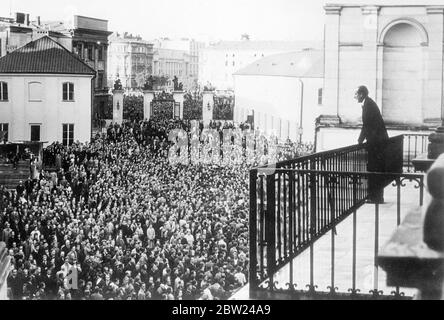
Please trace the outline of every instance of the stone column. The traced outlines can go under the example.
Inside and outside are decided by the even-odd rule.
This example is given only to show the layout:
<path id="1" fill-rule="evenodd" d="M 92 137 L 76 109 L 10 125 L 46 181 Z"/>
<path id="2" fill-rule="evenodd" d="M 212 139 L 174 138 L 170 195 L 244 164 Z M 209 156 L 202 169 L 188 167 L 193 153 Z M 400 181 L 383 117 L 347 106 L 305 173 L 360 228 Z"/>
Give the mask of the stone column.
<path id="1" fill-rule="evenodd" d="M 444 6 L 427 6 L 429 36 L 428 61 L 428 85 L 423 99 L 424 103 L 423 111 L 424 117 L 430 120 L 435 120 L 438 125 L 437 131 L 429 136 L 430 143 L 428 150 L 428 157 L 434 159 L 444 152 L 444 115 L 443 86 L 444 76 L 443 53 L 444 15 Z"/>
<path id="2" fill-rule="evenodd" d="M 117 90 L 115 89 L 111 92 L 113 92 L 113 122 L 120 124 L 122 124 L 123 120 L 123 96 L 124 90 Z"/>
<path id="3" fill-rule="evenodd" d="M 203 100 L 202 113 L 204 125 L 208 125 L 213 118 L 214 98 L 213 100 L 214 94 L 212 91 L 204 91 L 203 94 Z"/>
<path id="4" fill-rule="evenodd" d="M 324 85 L 325 107 L 321 116 L 320 117 L 320 123 L 339 124 L 338 109 L 338 98 L 339 76 L 339 38 L 340 14 L 342 7 L 337 5 L 327 5 L 324 7 L 326 16 L 325 23 L 325 62 Z"/>
<path id="5" fill-rule="evenodd" d="M 143 116 L 144 120 L 150 120 L 151 112 L 151 102 L 153 101 L 154 97 L 154 91 L 150 90 L 143 90 L 143 98 L 144 96 L 143 103 Z"/>
<path id="6" fill-rule="evenodd" d="M 443 103 L 443 63 L 444 13 L 444 6 L 431 6 L 427 8 L 427 24 L 426 26 L 428 30 L 428 47 L 423 47 L 423 52 L 428 52 L 428 57 L 424 74 L 429 76 L 424 79 L 426 83 L 423 99 L 423 116 L 425 121 L 436 125 L 440 125 L 441 114 Z"/>
<path id="7" fill-rule="evenodd" d="M 179 103 L 179 118 L 182 119 L 183 119 L 183 111 L 184 95 L 184 91 L 173 91 L 173 98 L 175 102 L 176 103 L 174 104 Z M 175 114 L 172 115 L 175 116 Z M 173 111 L 174 113 L 174 108 Z"/>
<path id="8" fill-rule="evenodd" d="M 363 61 L 365 68 L 364 74 L 366 75 L 365 82 L 370 93 L 379 103 L 379 107 L 381 108 L 382 96 L 382 90 L 378 92 L 378 82 L 382 83 L 382 78 L 378 80 L 378 18 L 379 6 L 363 6 L 361 9 L 362 13 L 363 23 L 363 56 L 365 56 L 365 62 Z"/>

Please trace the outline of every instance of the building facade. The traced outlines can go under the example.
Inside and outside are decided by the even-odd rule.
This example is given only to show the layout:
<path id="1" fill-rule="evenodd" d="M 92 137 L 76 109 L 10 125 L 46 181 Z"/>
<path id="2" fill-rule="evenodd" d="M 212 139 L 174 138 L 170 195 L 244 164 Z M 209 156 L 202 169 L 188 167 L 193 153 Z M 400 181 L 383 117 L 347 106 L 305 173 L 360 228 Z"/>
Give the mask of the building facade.
<path id="1" fill-rule="evenodd" d="M 217 89 L 226 90 L 234 90 L 234 82 L 233 73 L 255 61 L 274 54 L 299 51 L 305 48 L 320 48 L 322 44 L 309 42 L 295 42 L 273 41 L 253 41 L 245 37 L 243 41 L 223 41 L 207 46 L 201 51 L 199 73 L 199 80 L 202 85 L 210 84 Z"/>
<path id="2" fill-rule="evenodd" d="M 71 35 L 73 53 L 77 54 L 83 61 L 96 71 L 96 76 L 94 80 L 93 89 L 94 94 L 92 115 L 94 119 L 100 116 L 106 108 L 109 97 L 109 90 L 107 82 L 108 77 L 107 74 L 108 37 L 112 32 L 108 31 L 108 21 L 106 20 L 74 15 L 72 21 L 67 21 L 64 30 L 68 30 Z"/>
<path id="3" fill-rule="evenodd" d="M 177 77 L 179 82 L 180 82 L 184 85 L 184 89 L 187 89 L 188 70 L 189 60 L 189 55 L 185 52 L 187 51 L 171 49 L 156 48 L 154 49 L 153 68 L 153 73 L 155 76 L 164 77 L 168 78 L 168 86 L 172 88 L 172 81 L 175 75 Z"/>
<path id="4" fill-rule="evenodd" d="M 25 141 L 39 141 L 47 143 L 58 141 L 68 145 L 75 141 L 88 142 L 91 136 L 91 118 L 93 81 L 96 72 L 72 53 L 47 36 L 31 42 L 5 56 L 0 59 L 0 119 L 3 129 L 7 131 L 8 140 L 12 142 Z"/>
<path id="5" fill-rule="evenodd" d="M 336 139 L 345 145 L 356 142 L 356 132 L 350 135 L 350 128 L 358 130 L 361 123 L 361 109 L 354 99 L 354 92 L 359 85 L 366 85 L 372 97 L 378 105 L 389 130 L 427 130 L 440 124 L 443 101 L 443 69 L 444 6 L 426 5 L 400 5 L 394 4 L 374 5 L 345 5 L 329 4 L 325 6 L 325 104 L 320 123 L 320 145 L 332 129 L 345 128 L 344 139 Z"/>
<path id="6" fill-rule="evenodd" d="M 263 58 L 234 73 L 234 88 L 235 98 L 234 121 L 239 123 L 246 121 L 248 116 L 253 115 L 254 127 L 267 134 L 273 134 L 281 140 L 289 138 L 294 141 L 314 142 L 315 132 L 315 121 L 322 109 L 323 101 L 322 97 L 323 83 L 323 52 L 318 50 L 307 50 L 307 51 L 278 54 Z"/>
<path id="7" fill-rule="evenodd" d="M 59 31 L 51 30 L 43 27 L 40 22 L 40 17 L 35 17 L 35 19 L 31 20 L 30 15 L 18 12 L 16 12 L 13 17 L 0 17 L 0 57 L 5 55 L 19 48 L 32 41 L 44 36 L 50 36 L 70 51 L 72 48 L 72 41 L 69 32 L 63 30 Z"/>
<path id="8" fill-rule="evenodd" d="M 200 51 L 204 48 L 204 43 L 191 39 L 184 39 L 174 40 L 166 38 L 154 40 L 155 45 L 154 74 L 167 76 L 171 79 L 176 75 L 181 83 L 183 83 L 184 89 L 195 89 L 199 82 Z"/>
<path id="9" fill-rule="evenodd" d="M 30 21 L 29 14 L 17 13 L 13 18 L 4 18 L 0 19 L 0 56 L 12 52 L 30 42 L 45 36 L 49 36 L 67 49 L 71 51 L 96 71 L 96 76 L 94 79 L 93 89 L 94 95 L 92 116 L 96 118 L 105 110 L 109 97 L 107 78 L 108 36 L 112 33 L 108 31 L 108 21 L 106 20 L 75 15 L 68 21 L 41 21 L 40 17 L 36 17 L 33 21 Z"/>
<path id="10" fill-rule="evenodd" d="M 109 37 L 108 66 L 108 86 L 112 86 L 115 80 L 119 78 L 124 88 L 133 88 L 142 87 L 147 77 L 153 74 L 153 43 L 144 40 L 139 36 L 134 36 L 125 32 L 124 34 L 115 33 Z"/>

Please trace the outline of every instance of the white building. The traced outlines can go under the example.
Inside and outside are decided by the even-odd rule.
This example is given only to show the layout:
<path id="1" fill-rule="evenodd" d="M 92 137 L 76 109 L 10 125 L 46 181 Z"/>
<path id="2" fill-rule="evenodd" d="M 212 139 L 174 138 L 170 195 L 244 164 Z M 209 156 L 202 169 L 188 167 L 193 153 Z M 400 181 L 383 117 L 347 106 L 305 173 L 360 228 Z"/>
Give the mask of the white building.
<path id="1" fill-rule="evenodd" d="M 92 82 L 96 72 L 72 53 L 49 37 L 45 36 L 29 43 L 5 56 L 0 59 L 0 124 L 3 130 L 8 132 L 8 140 L 12 142 L 25 141 L 41 141 L 50 143 L 58 141 L 68 144 L 77 141 L 85 142 L 90 140 L 91 134 Z"/>
<path id="2" fill-rule="evenodd" d="M 203 85 L 209 83 L 218 89 L 225 90 L 234 90 L 234 84 L 233 73 L 255 61 L 268 56 L 281 53 L 300 51 L 306 48 L 322 48 L 322 44 L 304 41 L 295 42 L 279 41 L 254 41 L 246 39 L 239 41 L 223 41 L 207 46 L 201 50 L 199 73 L 199 82 Z"/>
<path id="3" fill-rule="evenodd" d="M 268 134 L 273 133 L 281 139 L 289 138 L 295 141 L 314 142 L 315 130 L 315 120 L 322 108 L 323 74 L 323 52 L 319 50 L 306 50 L 297 52 L 278 54 L 261 59 L 234 73 L 235 95 L 234 122 L 242 122 L 247 120 L 247 115 L 254 114 L 254 126 Z"/>
<path id="4" fill-rule="evenodd" d="M 380 1 L 381 5 L 371 5 L 357 4 L 353 5 L 329 4 L 325 7 L 325 105 L 319 128 L 318 150 L 327 149 L 356 143 L 361 124 L 361 109 L 354 99 L 354 92 L 359 85 L 367 86 L 371 96 L 377 103 L 391 135 L 403 133 L 410 130 L 416 131 L 429 130 L 437 127 L 440 123 L 443 100 L 444 49 L 443 45 L 444 31 L 444 6 L 418 4 L 404 5 L 396 1 Z"/>

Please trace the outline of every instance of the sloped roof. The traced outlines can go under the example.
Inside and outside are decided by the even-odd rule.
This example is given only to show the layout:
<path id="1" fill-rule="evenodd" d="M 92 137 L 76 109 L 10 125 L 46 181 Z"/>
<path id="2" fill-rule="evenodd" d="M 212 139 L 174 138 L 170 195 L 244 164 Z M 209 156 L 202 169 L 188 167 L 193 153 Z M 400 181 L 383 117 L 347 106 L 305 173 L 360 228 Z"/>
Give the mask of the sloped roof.
<path id="1" fill-rule="evenodd" d="M 54 74 L 80 74 L 95 75 L 95 70 L 90 67 L 67 49 L 49 37 L 45 36 L 34 41 L 32 41 L 10 53 L 0 58 L 0 73 L 31 73 Z"/>
<path id="2" fill-rule="evenodd" d="M 263 58 L 252 63 L 234 73 L 234 75 L 251 75 L 274 76 L 281 76 L 307 78 L 322 78 L 324 75 L 324 60 L 323 51 L 319 50 L 305 50 L 301 51 L 277 54 Z"/>
<path id="3" fill-rule="evenodd" d="M 304 48 L 313 48 L 322 49 L 322 43 L 314 41 L 262 41 L 244 40 L 239 41 L 222 41 L 213 44 L 204 49 L 209 50 L 263 50 L 270 51 L 268 50 L 280 51 L 280 50 L 289 52 L 290 51 L 295 51 L 300 50 Z"/>

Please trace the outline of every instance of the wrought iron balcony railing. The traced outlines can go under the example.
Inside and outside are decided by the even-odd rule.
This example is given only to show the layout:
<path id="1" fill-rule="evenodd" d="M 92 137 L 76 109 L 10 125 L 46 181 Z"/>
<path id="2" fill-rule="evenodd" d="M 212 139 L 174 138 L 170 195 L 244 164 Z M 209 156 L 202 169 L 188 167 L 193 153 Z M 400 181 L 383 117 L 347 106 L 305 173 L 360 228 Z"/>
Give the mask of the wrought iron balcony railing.
<path id="1" fill-rule="evenodd" d="M 398 136 L 390 139 L 385 156 L 387 160 L 386 173 L 366 172 L 367 153 L 365 145 L 357 145 L 311 155 L 279 163 L 274 166 L 260 167 L 250 171 L 250 296 L 285 294 L 295 298 L 315 297 L 356 298 L 378 297 L 382 295 L 378 287 L 378 273 L 377 266 L 373 276 L 374 286 L 368 293 L 357 286 L 356 261 L 357 247 L 356 243 L 357 231 L 356 223 L 357 211 L 367 200 L 371 191 L 369 185 L 381 188 L 391 185 L 396 188 L 396 210 L 392 215 L 396 215 L 396 223 L 399 224 L 401 219 L 401 188 L 406 186 L 405 181 L 414 181 L 419 192 L 418 204 L 423 205 L 423 174 L 402 173 L 403 161 L 403 136 Z M 352 228 L 353 236 L 350 244 L 352 252 L 348 291 L 337 292 L 335 279 L 336 249 L 335 242 L 337 225 L 351 215 L 353 220 Z M 328 233 L 331 233 L 330 254 L 330 282 L 326 291 L 318 290 L 314 275 L 315 242 Z M 304 253 L 309 248 L 309 280 L 307 285 L 308 291 L 296 289 L 294 264 L 295 258 Z M 380 205 L 375 203 L 374 228 L 374 262 L 379 246 Z M 391 297 L 400 298 L 401 294 L 399 287 L 394 289 Z"/>

